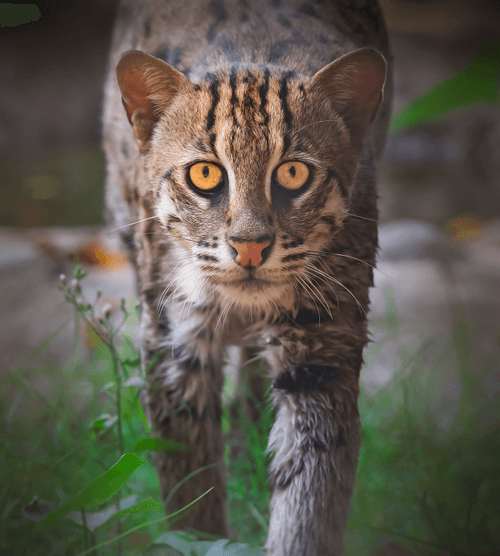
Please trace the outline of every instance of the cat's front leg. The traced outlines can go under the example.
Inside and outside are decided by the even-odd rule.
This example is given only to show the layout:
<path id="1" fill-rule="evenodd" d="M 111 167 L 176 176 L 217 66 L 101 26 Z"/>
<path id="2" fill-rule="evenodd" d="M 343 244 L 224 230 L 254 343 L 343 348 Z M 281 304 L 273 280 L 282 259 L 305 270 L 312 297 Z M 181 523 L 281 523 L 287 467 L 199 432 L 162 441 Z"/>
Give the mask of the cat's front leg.
<path id="1" fill-rule="evenodd" d="M 359 368 L 361 360 L 361 348 L 358 337 L 349 349 L 344 337 L 340 343 L 334 339 L 340 332 L 325 325 L 310 332 L 290 329 L 281 332 L 281 338 L 273 349 L 268 349 L 266 355 L 274 369 L 273 392 L 278 408 L 277 418 L 270 435 L 269 448 L 275 453 L 270 469 L 272 492 L 270 504 L 271 514 L 269 531 L 266 547 L 268 556 L 340 556 L 341 549 L 354 483 L 360 443 L 360 421 L 357 405 Z M 336 350 L 335 357 L 332 352 L 336 345 L 344 345 L 344 350 Z"/>
<path id="2" fill-rule="evenodd" d="M 170 514 L 181 509 L 203 494 L 212 489 L 207 495 L 171 523 L 175 529 L 192 528 L 212 534 L 227 536 L 226 489 L 223 457 L 224 443 L 221 425 L 221 392 L 223 380 L 222 361 L 219 355 L 222 351 L 217 344 L 199 330 L 195 333 L 189 328 L 189 323 L 198 322 L 197 315 L 192 315 L 183 322 L 176 322 L 171 317 L 169 325 L 173 331 L 168 339 L 160 338 L 164 345 L 159 349 L 148 349 L 144 355 L 148 376 L 147 406 L 149 419 L 155 436 L 168 441 L 173 440 L 185 445 L 186 449 L 173 454 L 159 451 L 154 453 L 154 457 L 162 498 L 169 501 L 165 511 Z M 142 316 L 145 321 L 147 317 L 144 311 Z M 179 485 L 191 473 L 191 477 Z M 165 346 L 166 341 L 173 342 Z M 151 355 L 152 361 L 147 363 Z"/>

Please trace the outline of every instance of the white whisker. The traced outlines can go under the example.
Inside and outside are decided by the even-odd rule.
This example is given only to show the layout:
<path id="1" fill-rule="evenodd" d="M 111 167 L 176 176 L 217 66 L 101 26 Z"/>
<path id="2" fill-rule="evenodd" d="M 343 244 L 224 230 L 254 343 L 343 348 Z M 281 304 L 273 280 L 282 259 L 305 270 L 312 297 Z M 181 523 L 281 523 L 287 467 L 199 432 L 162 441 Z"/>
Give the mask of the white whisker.
<path id="1" fill-rule="evenodd" d="M 302 130 L 308 127 L 322 123 L 335 122 L 339 121 L 336 119 L 328 119 L 326 120 L 322 120 L 314 122 L 313 122 L 302 127 L 295 131 L 292 135 L 292 137 L 294 136 Z"/>
<path id="2" fill-rule="evenodd" d="M 341 257 L 349 259 L 355 260 L 365 265 L 370 267 L 374 270 L 376 270 L 387 277 L 391 278 L 391 275 L 381 270 L 377 267 L 359 258 L 344 254 L 336 253 L 331 253 L 324 251 L 309 251 L 309 253 L 314 254 L 325 256 L 336 257 Z M 317 259 L 319 262 L 324 263 L 321 259 Z"/>
<path id="3" fill-rule="evenodd" d="M 129 227 L 142 222 L 153 219 L 157 218 L 156 214 L 155 216 L 150 217 L 139 220 L 113 229 L 110 231 L 112 232 L 125 228 Z"/>
<path id="4" fill-rule="evenodd" d="M 356 302 L 360 310 L 365 316 L 366 317 L 367 316 L 366 312 L 354 294 L 343 284 L 338 280 L 328 273 L 323 273 L 322 275 L 326 278 L 337 284 L 346 290 L 353 298 Z M 315 267 L 318 272 L 323 272 L 318 269 Z M 318 262 L 323 263 L 320 258 Z M 331 273 L 331 269 L 329 269 L 330 271 Z"/>
<path id="5" fill-rule="evenodd" d="M 243 367 L 261 359 L 262 359 L 262 355 L 258 354 L 260 355 L 254 356 L 256 357 L 251 358 L 243 363 L 241 366 L 242 367 Z"/>
<path id="6" fill-rule="evenodd" d="M 307 274 L 306 275 L 306 276 L 308 283 L 311 287 L 316 293 L 316 296 L 318 300 L 323 306 L 329 315 L 332 320 L 333 320 L 333 316 L 330 309 L 323 295 L 319 289 L 317 287 L 311 280 L 312 276 Z"/>
<path id="7" fill-rule="evenodd" d="M 281 313 L 285 313 L 287 312 L 283 305 L 277 300 L 273 299 L 271 299 L 271 301 L 275 307 L 278 315 Z"/>
<path id="8" fill-rule="evenodd" d="M 353 217 L 365 220 L 370 221 L 377 223 L 378 223 L 378 220 L 353 214 L 354 213 L 351 213 L 347 212 L 347 215 Z"/>
<path id="9" fill-rule="evenodd" d="M 318 315 L 318 323 L 320 323 L 321 319 L 321 314 L 318 306 L 313 296 L 309 287 L 305 281 L 299 276 L 297 276 L 297 278 L 298 282 L 302 285 L 310 297 L 314 304 L 316 308 Z"/>
<path id="10" fill-rule="evenodd" d="M 376 269 L 377 268 L 373 265 L 363 260 L 353 256 L 337 253 L 332 253 L 325 251 L 316 251 L 312 250 L 308 252 L 311 254 L 326 256 L 335 257 L 342 257 L 347 258 L 358 261 L 359 262 L 368 266 L 374 269 Z"/>
<path id="11" fill-rule="evenodd" d="M 174 277 L 168 284 L 165 288 L 160 297 L 157 303 L 157 313 L 158 317 L 159 317 L 170 297 L 175 294 L 179 287 L 179 285 L 177 285 L 174 291 L 168 295 L 167 299 L 164 299 L 173 283 L 176 281 Z M 193 261 L 197 260 L 191 255 L 182 258 L 178 261 L 174 267 L 164 279 L 163 281 L 167 281 L 172 274 L 178 268 L 180 264 L 186 261 Z"/>
<path id="12" fill-rule="evenodd" d="M 312 272 L 316 273 L 317 278 L 320 279 L 331 289 L 335 296 L 337 303 L 337 307 L 341 306 L 340 305 L 338 296 L 336 291 L 331 284 L 325 278 L 326 275 L 327 279 L 330 275 L 324 272 L 313 265 L 309 262 L 308 261 L 306 265 L 310 272 Z"/>
<path id="13" fill-rule="evenodd" d="M 219 324 L 221 324 L 221 329 L 223 328 L 225 321 L 225 319 L 230 309 L 235 303 L 233 300 L 228 300 L 220 312 L 214 331 L 214 332 L 218 332 L 217 331 Z"/>
<path id="14" fill-rule="evenodd" d="M 365 318 L 367 316 L 366 312 L 354 294 L 343 284 L 338 280 L 332 276 L 328 276 L 328 280 L 329 279 L 336 284 L 337 284 L 347 291 L 352 298 L 354 299 L 357 304 L 360 311 L 361 312 L 365 315 Z"/>

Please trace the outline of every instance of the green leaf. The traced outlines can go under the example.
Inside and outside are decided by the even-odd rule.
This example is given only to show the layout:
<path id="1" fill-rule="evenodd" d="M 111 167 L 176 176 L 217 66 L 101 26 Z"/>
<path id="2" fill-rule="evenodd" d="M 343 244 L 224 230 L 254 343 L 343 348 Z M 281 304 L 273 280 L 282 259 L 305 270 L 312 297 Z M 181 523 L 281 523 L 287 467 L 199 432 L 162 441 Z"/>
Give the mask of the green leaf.
<path id="1" fill-rule="evenodd" d="M 122 510 L 125 511 L 135 503 L 137 499 L 137 495 L 135 494 L 120 500 L 118 508 L 114 505 L 98 512 L 86 512 L 86 521 L 87 529 L 93 531 L 105 523 Z M 79 525 L 83 526 L 82 514 L 78 511 L 72 511 L 67 514 L 67 518 L 72 520 Z"/>
<path id="2" fill-rule="evenodd" d="M 52 522 L 59 517 L 64 515 L 71 511 L 80 509 L 90 505 L 97 505 L 102 504 L 108 500 L 119 491 L 135 469 L 144 463 L 136 454 L 131 453 L 127 453 L 122 456 L 118 462 L 107 471 L 92 481 L 82 489 L 82 491 L 55 510 L 48 515 L 44 525 Z"/>
<path id="3" fill-rule="evenodd" d="M 136 415 L 138 415 L 142 423 L 145 430 L 145 432 L 149 434 L 151 432 L 150 427 L 143 409 L 141 403 L 137 403 L 139 404 L 136 404 Z"/>
<path id="4" fill-rule="evenodd" d="M 418 97 L 399 113 L 392 118 L 389 131 L 393 132 L 417 126 L 440 118 L 449 112 L 477 102 L 500 103 L 500 95 L 498 85 L 498 78 L 500 67 L 500 41 L 482 47 L 469 65 L 463 70 L 449 79 L 439 84 L 430 91 Z"/>
<path id="5" fill-rule="evenodd" d="M 104 429 L 108 429 L 114 425 L 118 420 L 117 416 L 113 416 L 109 414 L 103 414 L 97 418 L 91 423 L 90 427 L 94 432 L 98 432 Z"/>
<path id="6" fill-rule="evenodd" d="M 140 364 L 140 356 L 136 356 L 134 357 L 129 357 L 122 361 L 122 366 L 138 367 Z M 123 341 L 127 340 L 129 339 L 125 337 L 124 336 Z"/>
<path id="7" fill-rule="evenodd" d="M 179 510 L 167 516 L 163 516 L 162 518 L 142 523 L 141 525 L 132 528 L 119 535 L 118 535 L 107 541 L 105 541 L 93 547 L 91 547 L 78 554 L 77 556 L 85 556 L 90 553 L 96 550 L 105 546 L 108 546 L 130 534 L 142 528 L 147 527 L 154 524 L 159 523 L 183 512 L 195 504 L 213 489 L 213 486 L 211 488 L 194 500 Z M 193 476 L 193 473 L 189 474 Z"/>
<path id="8" fill-rule="evenodd" d="M 163 512 L 164 508 L 163 504 L 155 500 L 150 497 L 128 508 L 118 511 L 111 516 L 105 523 L 108 523 L 115 520 L 134 514 L 152 511 Z"/>
<path id="9" fill-rule="evenodd" d="M 137 495 L 132 495 L 120 501 L 119 509 L 113 506 L 99 512 L 90 513 L 86 513 L 87 528 L 92 531 L 115 520 L 121 519 L 130 515 L 151 511 L 164 512 L 164 505 L 151 498 L 147 499 L 135 504 L 133 502 L 137 499 Z M 68 516 L 81 526 L 82 522 L 81 514 L 76 512 L 71 512 Z"/>
<path id="10" fill-rule="evenodd" d="M 188 450 L 188 446 L 184 444 L 179 443 L 173 440 L 162 439 L 156 438 L 144 438 L 139 440 L 136 444 L 134 448 L 134 452 L 146 450 L 157 451 L 162 451 L 174 454 L 178 452 Z"/>
<path id="11" fill-rule="evenodd" d="M 112 389 L 116 387 L 116 383 L 113 381 L 109 381 L 111 382 L 107 382 L 101 389 L 101 392 L 104 392 L 108 390 Z"/>
<path id="12" fill-rule="evenodd" d="M 140 377 L 135 375 L 131 377 L 122 385 L 125 387 L 143 387 L 144 385 L 144 380 Z"/>
<path id="13" fill-rule="evenodd" d="M 74 276 L 76 280 L 80 280 L 86 277 L 87 276 L 87 272 L 78 264 L 76 264 L 74 270 Z"/>
<path id="14" fill-rule="evenodd" d="M 164 544 L 171 547 L 175 549 L 184 556 L 191 556 L 195 550 L 194 543 L 188 541 L 184 539 L 173 533 L 168 532 L 162 535 L 155 540 L 154 544 Z M 203 556 L 206 551 L 203 552 L 195 551 L 196 556 Z"/>
<path id="15" fill-rule="evenodd" d="M 121 388 L 121 418 L 122 422 L 128 422 L 134 415 L 136 411 L 136 406 L 140 404 L 135 389 L 131 388 Z"/>
<path id="16" fill-rule="evenodd" d="M 23 4 L 17 5 L 13 3 L 0 3 L 0 28 L 9 27 L 14 27 L 29 23 L 38 21 L 41 17 L 41 13 L 36 4 Z"/>

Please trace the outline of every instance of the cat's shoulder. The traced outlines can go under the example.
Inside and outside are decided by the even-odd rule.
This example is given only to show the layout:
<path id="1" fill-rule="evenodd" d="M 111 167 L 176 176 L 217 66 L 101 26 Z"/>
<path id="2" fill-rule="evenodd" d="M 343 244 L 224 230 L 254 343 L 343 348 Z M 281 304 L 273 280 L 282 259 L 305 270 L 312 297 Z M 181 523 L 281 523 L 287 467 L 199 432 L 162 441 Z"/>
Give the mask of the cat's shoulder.
<path id="1" fill-rule="evenodd" d="M 375 48 L 385 55 L 389 53 L 388 39 L 382 12 L 376 0 L 140 0 L 121 0 L 115 27 L 114 44 L 117 49 L 136 49 L 148 52 L 177 67 L 184 66 L 185 73 L 189 68 L 188 59 L 201 59 L 200 54 L 207 50 L 228 56 L 228 63 L 249 62 L 275 63 L 294 47 L 312 51 L 313 57 L 331 60 L 349 50 L 367 46 Z"/>

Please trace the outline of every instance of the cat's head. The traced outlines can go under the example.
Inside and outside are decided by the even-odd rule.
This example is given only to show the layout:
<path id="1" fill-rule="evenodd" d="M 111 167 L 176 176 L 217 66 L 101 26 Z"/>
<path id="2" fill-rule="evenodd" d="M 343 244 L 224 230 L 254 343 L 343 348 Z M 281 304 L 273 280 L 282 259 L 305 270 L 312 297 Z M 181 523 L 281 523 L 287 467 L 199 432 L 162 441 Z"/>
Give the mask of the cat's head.
<path id="1" fill-rule="evenodd" d="M 179 261 L 175 278 L 177 285 L 192 299 L 215 292 L 227 302 L 250 308 L 266 309 L 273 306 L 290 306 L 307 268 L 331 243 L 346 216 L 351 188 L 367 132 L 376 115 L 382 96 L 386 67 L 384 58 L 373 49 L 361 49 L 337 59 L 310 78 L 276 66 L 235 67 L 207 74 L 195 84 L 174 68 L 158 59 L 138 51 L 125 52 L 117 66 L 117 76 L 126 113 L 144 157 L 158 218 L 174 240 Z"/>

